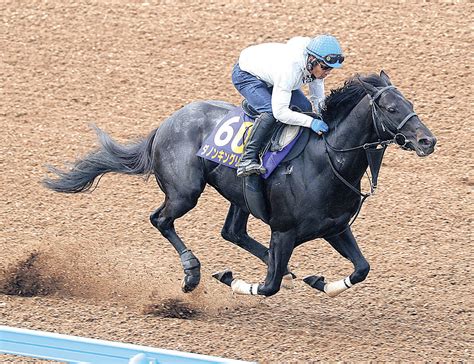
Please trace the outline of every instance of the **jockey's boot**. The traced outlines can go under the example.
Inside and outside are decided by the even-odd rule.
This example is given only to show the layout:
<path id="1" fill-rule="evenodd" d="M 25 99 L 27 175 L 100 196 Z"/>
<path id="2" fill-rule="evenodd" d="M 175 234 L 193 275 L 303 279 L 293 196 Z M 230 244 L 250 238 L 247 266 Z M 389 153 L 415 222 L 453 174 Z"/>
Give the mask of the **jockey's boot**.
<path id="1" fill-rule="evenodd" d="M 262 113 L 255 121 L 253 128 L 244 149 L 244 152 L 240 161 L 237 166 L 237 176 L 242 177 L 254 174 L 262 174 L 266 173 L 266 169 L 264 168 L 260 159 L 259 153 L 271 136 L 274 129 L 277 125 L 276 120 L 271 113 Z"/>

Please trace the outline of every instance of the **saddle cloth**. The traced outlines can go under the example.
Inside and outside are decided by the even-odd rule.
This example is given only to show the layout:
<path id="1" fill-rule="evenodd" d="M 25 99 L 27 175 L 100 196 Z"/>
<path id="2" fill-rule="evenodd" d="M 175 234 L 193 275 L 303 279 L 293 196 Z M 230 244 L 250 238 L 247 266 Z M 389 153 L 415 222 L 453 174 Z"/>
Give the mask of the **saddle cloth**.
<path id="1" fill-rule="evenodd" d="M 240 106 L 238 106 L 228 112 L 221 122 L 217 125 L 211 133 L 206 139 L 196 155 L 202 158 L 236 169 L 244 148 L 244 144 L 248 138 L 252 127 L 253 127 L 254 119 L 248 116 Z M 270 144 L 265 150 L 263 157 L 263 164 L 267 171 L 262 177 L 265 179 L 268 178 L 278 165 L 289 153 L 301 134 L 301 128 L 297 126 L 282 124 L 272 137 Z"/>

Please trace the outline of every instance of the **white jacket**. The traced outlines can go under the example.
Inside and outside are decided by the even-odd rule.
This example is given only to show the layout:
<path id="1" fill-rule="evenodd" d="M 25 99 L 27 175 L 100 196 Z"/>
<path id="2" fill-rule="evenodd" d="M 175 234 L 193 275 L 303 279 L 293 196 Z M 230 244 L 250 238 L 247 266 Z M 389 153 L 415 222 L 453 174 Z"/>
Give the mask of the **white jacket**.
<path id="1" fill-rule="evenodd" d="M 272 109 L 274 117 L 280 121 L 287 124 L 309 127 L 313 118 L 307 115 L 289 110 L 292 91 L 301 88 L 303 84 L 308 82 L 309 88 L 309 98 L 312 104 L 314 110 L 319 111 L 319 102 L 324 99 L 324 81 L 321 79 L 310 80 L 310 73 L 306 70 L 307 53 L 305 49 L 311 38 L 307 37 L 294 37 L 286 43 L 267 43 L 251 46 L 242 51 L 239 58 L 239 65 L 242 70 L 247 72 L 266 82 L 269 86 L 273 86 L 272 99 Z"/>

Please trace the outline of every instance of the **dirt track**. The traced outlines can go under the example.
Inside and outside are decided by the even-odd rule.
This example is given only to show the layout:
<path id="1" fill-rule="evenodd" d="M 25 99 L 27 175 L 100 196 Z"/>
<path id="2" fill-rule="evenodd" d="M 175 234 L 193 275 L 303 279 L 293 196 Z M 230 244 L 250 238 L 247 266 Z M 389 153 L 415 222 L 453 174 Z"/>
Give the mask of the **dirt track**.
<path id="1" fill-rule="evenodd" d="M 134 3 L 130 4 L 32 5 L 27 2 L 0 3 L 1 100 L 0 105 L 0 164 L 2 171 L 0 190 L 0 287 L 7 294 L 13 273 L 21 274 L 34 297 L 0 294 L 0 324 L 126 342 L 262 362 L 329 361 L 473 361 L 472 142 L 472 31 L 473 5 L 465 3 L 390 4 L 364 5 L 350 2 L 316 5 L 310 1 L 284 5 L 233 2 L 179 5 L 165 1 L 161 5 Z M 39 185 L 47 163 L 59 166 L 88 152 L 95 144 L 95 137 L 88 124 L 94 123 L 122 142 L 144 136 L 175 110 L 196 99 L 221 99 L 236 103 L 241 100 L 230 82 L 230 69 L 243 46 L 264 41 L 282 41 L 294 35 L 311 35 L 330 31 L 340 39 L 347 56 L 345 67 L 328 78 L 327 89 L 336 88 L 352 74 L 385 71 L 415 106 L 415 110 L 438 138 L 437 151 L 424 160 L 392 146 L 386 155 L 380 178 L 380 192 L 367 203 L 353 230 L 372 269 L 366 281 L 334 299 L 328 298 L 296 280 L 296 288 L 266 299 L 232 296 L 230 290 L 210 277 L 211 272 L 229 267 L 246 280 L 262 280 L 266 270 L 256 259 L 219 238 L 228 204 L 212 189 L 207 189 L 196 208 L 177 223 L 177 230 L 202 262 L 203 281 L 197 292 L 187 295 L 180 292 L 181 268 L 175 251 L 148 222 L 148 215 L 161 204 L 164 196 L 153 181 L 121 175 L 105 175 L 94 194 L 58 195 Z M 298 277 L 320 273 L 332 280 L 348 275 L 353 267 L 319 239 L 299 247 L 290 263 Z M 257 240 L 268 242 L 269 228 L 252 219 L 249 230 Z M 5 361 L 20 360 L 4 356 Z"/>

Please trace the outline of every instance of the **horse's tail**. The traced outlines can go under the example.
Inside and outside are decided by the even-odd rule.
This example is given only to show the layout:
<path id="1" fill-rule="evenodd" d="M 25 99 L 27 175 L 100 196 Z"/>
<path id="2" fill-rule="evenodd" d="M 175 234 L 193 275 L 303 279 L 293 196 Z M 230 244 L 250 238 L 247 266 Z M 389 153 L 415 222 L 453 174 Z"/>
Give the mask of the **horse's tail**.
<path id="1" fill-rule="evenodd" d="M 100 145 L 98 149 L 90 153 L 83 158 L 76 161 L 69 171 L 62 171 L 52 167 L 48 168 L 58 177 L 54 179 L 45 178 L 42 183 L 48 188 L 58 192 L 69 193 L 76 193 L 90 190 L 96 178 L 106 173 L 113 172 L 136 175 L 143 174 L 149 175 L 153 170 L 153 143 L 156 132 L 156 128 L 145 138 L 128 144 L 122 145 L 116 142 L 106 133 L 94 126 L 99 139 Z"/>

